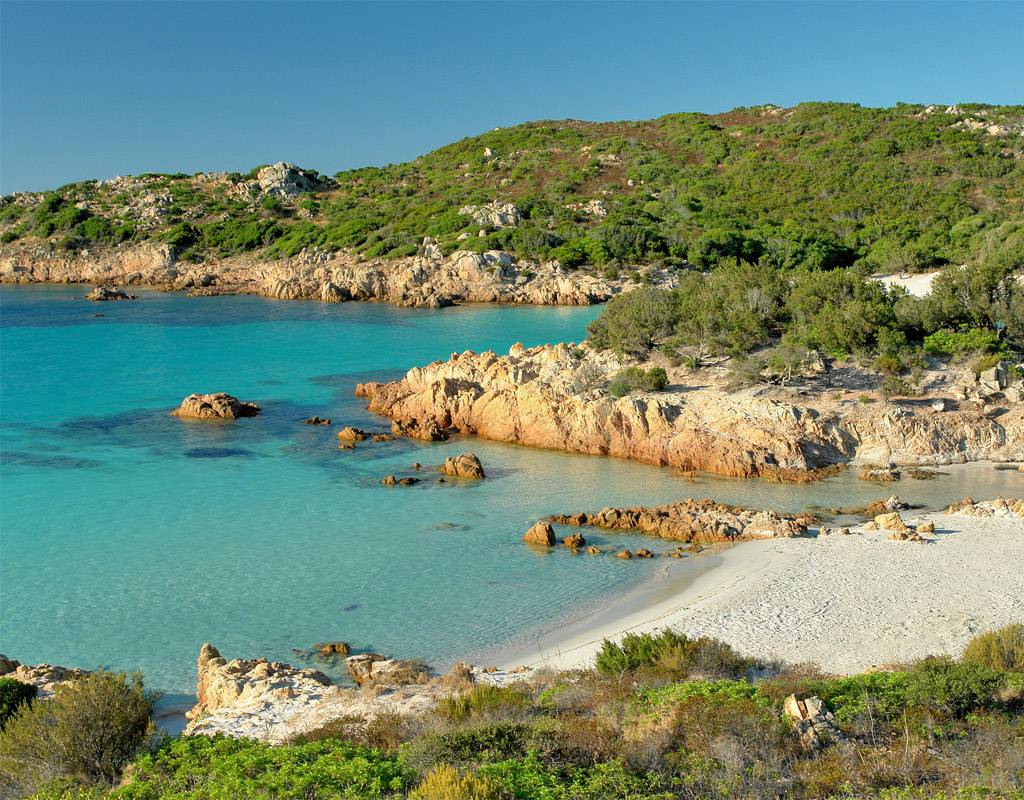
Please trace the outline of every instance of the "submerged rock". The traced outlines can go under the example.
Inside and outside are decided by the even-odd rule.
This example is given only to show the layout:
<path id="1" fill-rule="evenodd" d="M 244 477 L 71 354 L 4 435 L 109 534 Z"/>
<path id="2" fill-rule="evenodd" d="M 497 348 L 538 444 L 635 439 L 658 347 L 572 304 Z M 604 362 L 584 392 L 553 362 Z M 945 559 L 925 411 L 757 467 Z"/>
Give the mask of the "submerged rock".
<path id="1" fill-rule="evenodd" d="M 257 405 L 250 402 L 241 401 L 226 393 L 221 392 L 210 394 L 192 394 L 185 398 L 177 409 L 170 413 L 175 416 L 192 419 L 235 419 L 245 417 L 253 417 L 259 414 L 262 409 Z"/>

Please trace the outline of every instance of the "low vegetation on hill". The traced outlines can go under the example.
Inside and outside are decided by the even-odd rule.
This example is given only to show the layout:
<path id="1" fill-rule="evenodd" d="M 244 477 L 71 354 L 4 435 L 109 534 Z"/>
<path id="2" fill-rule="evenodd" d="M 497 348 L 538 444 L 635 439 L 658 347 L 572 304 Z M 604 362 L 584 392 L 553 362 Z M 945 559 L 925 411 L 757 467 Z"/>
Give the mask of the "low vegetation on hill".
<path id="1" fill-rule="evenodd" d="M 384 714 L 368 722 L 345 718 L 282 746 L 229 738 L 197 736 L 154 742 L 141 714 L 150 702 L 137 682 L 106 673 L 82 681 L 83 689 L 64 689 L 53 699 L 23 705 L 0 735 L 0 794 L 42 800 L 233 800 L 239 798 L 405 798 L 424 800 L 623 800 L 810 798 L 902 800 L 973 800 L 1024 797 L 1024 627 L 1013 625 L 970 642 L 962 659 L 934 658 L 848 677 L 825 676 L 809 665 L 790 667 L 756 662 L 709 638 L 691 639 L 676 633 L 630 636 L 618 644 L 606 642 L 594 670 L 546 674 L 513 686 L 467 685 L 420 719 Z M 787 696 L 820 698 L 825 704 L 812 737 L 793 726 L 782 710 Z"/>
<path id="2" fill-rule="evenodd" d="M 873 271 L 918 270 L 971 261 L 978 256 L 990 231 L 1024 214 L 1024 106 L 965 105 L 943 108 L 904 104 L 880 109 L 837 103 L 805 103 L 788 110 L 764 105 L 715 115 L 684 113 L 638 122 L 543 121 L 490 131 L 452 144 L 404 164 L 348 170 L 329 178 L 307 170 L 285 188 L 259 180 L 259 167 L 248 174 L 152 175 L 75 183 L 41 194 L 24 193 L 4 198 L 0 216 L 2 241 L 47 241 L 72 251 L 149 240 L 169 243 L 187 260 L 261 251 L 268 257 L 292 255 L 304 248 L 348 249 L 372 256 L 395 257 L 415 253 L 424 235 L 438 238 L 443 249 L 501 249 L 532 257 L 611 270 L 660 261 L 712 268 L 723 258 L 764 261 L 781 268 L 829 269 L 860 264 Z M 513 218 L 487 221 L 466 207 L 514 203 Z"/>

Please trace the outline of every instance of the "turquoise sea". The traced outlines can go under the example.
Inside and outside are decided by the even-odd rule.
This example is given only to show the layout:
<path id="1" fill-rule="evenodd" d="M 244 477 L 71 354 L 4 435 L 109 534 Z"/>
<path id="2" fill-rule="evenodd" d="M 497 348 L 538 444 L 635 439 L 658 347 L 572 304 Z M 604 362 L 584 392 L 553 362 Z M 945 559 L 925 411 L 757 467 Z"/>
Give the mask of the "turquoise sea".
<path id="1" fill-rule="evenodd" d="M 328 639 L 444 665 L 462 656 L 495 648 L 619 599 L 658 569 L 657 563 L 574 556 L 562 550 L 539 554 L 519 542 L 524 529 L 546 514 L 702 496 L 786 510 L 872 499 L 881 491 L 847 475 L 804 488 L 716 478 L 683 479 L 674 470 L 463 439 L 429 445 L 405 440 L 338 450 L 334 433 L 346 423 L 385 431 L 387 421 L 371 417 L 352 393 L 356 382 L 398 377 L 410 366 L 444 358 L 454 351 L 581 339 L 599 308 L 467 307 L 439 310 L 398 309 L 384 304 L 283 302 L 247 297 L 196 298 L 144 291 L 136 302 L 96 304 L 81 300 L 82 286 L 0 288 L 0 651 L 18 660 L 145 671 L 147 685 L 176 696 L 194 692 L 195 658 L 203 641 L 213 641 L 228 658 L 261 656 L 296 662 L 294 651 Z M 900 495 L 935 505 L 955 495 L 1020 491 L 1020 477 L 988 469 L 898 485 Z M 185 394 L 223 390 L 262 405 L 263 415 L 229 424 L 189 423 L 168 415 Z M 377 483 L 384 474 L 410 474 L 413 461 L 429 468 L 468 448 L 482 457 L 487 480 L 386 488 Z M 333 427 L 305 426 L 298 421 L 313 414 L 332 417 Z M 615 535 L 615 543 L 636 547 L 641 540 Z"/>

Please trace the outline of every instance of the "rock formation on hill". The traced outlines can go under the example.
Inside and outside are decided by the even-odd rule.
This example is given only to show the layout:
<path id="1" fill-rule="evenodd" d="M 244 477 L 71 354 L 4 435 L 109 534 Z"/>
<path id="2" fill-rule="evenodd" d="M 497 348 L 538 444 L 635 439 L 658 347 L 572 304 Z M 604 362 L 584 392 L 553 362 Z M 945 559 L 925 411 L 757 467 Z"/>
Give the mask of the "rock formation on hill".
<path id="1" fill-rule="evenodd" d="M 221 392 L 210 394 L 193 394 L 183 399 L 179 407 L 172 411 L 172 415 L 182 418 L 211 420 L 218 419 L 234 419 L 257 416 L 261 410 L 259 406 L 250 402 L 241 401 L 226 393 Z"/>
<path id="2" fill-rule="evenodd" d="M 939 464 L 980 460 L 1024 460 L 1024 407 L 1015 403 L 997 418 L 971 409 L 936 413 L 927 407 L 893 404 L 827 403 L 821 397 L 803 402 L 759 396 L 753 391 L 730 392 L 714 387 L 692 387 L 613 398 L 603 388 L 624 363 L 611 354 L 595 352 L 588 347 L 560 344 L 529 349 L 515 344 L 504 357 L 491 352 L 453 354 L 449 360 L 411 369 L 402 379 L 388 383 L 359 384 L 355 393 L 369 399 L 369 409 L 392 419 L 394 433 L 437 440 L 452 430 L 505 442 L 575 452 L 623 457 L 649 463 L 733 476 L 801 480 L 830 465 L 852 462 L 919 464 Z"/>

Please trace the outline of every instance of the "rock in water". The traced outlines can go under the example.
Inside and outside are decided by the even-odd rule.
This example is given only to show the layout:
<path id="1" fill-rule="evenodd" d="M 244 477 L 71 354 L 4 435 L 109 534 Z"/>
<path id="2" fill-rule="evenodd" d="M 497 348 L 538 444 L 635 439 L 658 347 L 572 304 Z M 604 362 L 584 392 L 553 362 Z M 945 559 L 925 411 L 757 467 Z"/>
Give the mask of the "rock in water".
<path id="1" fill-rule="evenodd" d="M 313 646 L 317 653 L 323 656 L 348 656 L 351 652 L 351 647 L 347 642 L 341 641 L 335 642 L 323 642 L 314 644 Z"/>
<path id="2" fill-rule="evenodd" d="M 84 296 L 87 301 L 108 301 L 133 300 L 137 297 L 121 290 L 107 286 L 97 286 Z"/>
<path id="3" fill-rule="evenodd" d="M 523 538 L 524 543 L 548 546 L 553 546 L 556 542 L 556 538 L 554 530 L 551 524 L 546 522 L 538 522 L 527 531 Z"/>
<path id="4" fill-rule="evenodd" d="M 440 470 L 445 475 L 474 479 L 483 479 L 485 475 L 480 459 L 474 453 L 469 452 L 447 458 Z"/>
<path id="5" fill-rule="evenodd" d="M 181 418 L 200 419 L 235 419 L 243 417 L 252 417 L 258 415 L 262 409 L 257 405 L 250 402 L 241 401 L 226 393 L 221 392 L 210 394 L 192 394 L 185 398 L 177 409 L 170 413 Z"/>
<path id="6" fill-rule="evenodd" d="M 575 549 L 576 548 L 582 547 L 586 544 L 585 539 L 580 533 L 574 533 L 563 538 L 563 545 L 567 547 Z"/>

